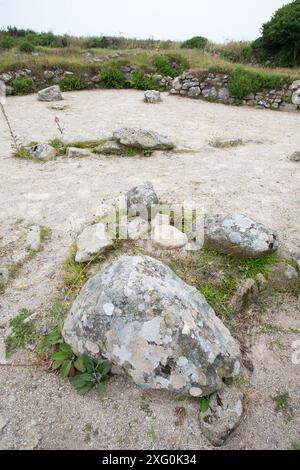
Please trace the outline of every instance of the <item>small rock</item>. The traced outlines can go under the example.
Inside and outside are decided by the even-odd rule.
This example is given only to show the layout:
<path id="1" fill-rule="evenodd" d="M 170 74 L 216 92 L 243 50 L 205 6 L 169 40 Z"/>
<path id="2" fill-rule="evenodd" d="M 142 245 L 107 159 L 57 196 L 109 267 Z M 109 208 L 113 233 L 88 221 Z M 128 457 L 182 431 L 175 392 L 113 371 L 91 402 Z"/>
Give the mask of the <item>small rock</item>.
<path id="1" fill-rule="evenodd" d="M 241 312 L 250 306 L 254 302 L 256 301 L 258 294 L 258 288 L 256 283 L 254 279 L 249 278 L 241 282 L 237 289 L 236 293 L 231 300 L 230 304 L 233 312 L 237 313 Z"/>
<path id="2" fill-rule="evenodd" d="M 29 232 L 27 236 L 27 243 L 30 249 L 36 251 L 37 251 L 40 249 L 41 245 L 41 233 L 40 226 L 36 225 L 30 227 Z"/>
<path id="3" fill-rule="evenodd" d="M 242 395 L 240 391 L 234 388 L 224 388 L 213 395 L 210 400 L 209 408 L 206 413 L 201 413 L 200 420 L 200 426 L 204 435 L 205 435 L 214 446 L 222 446 L 228 437 L 234 430 L 237 427 L 241 420 L 243 412 Z"/>
<path id="4" fill-rule="evenodd" d="M 220 88 L 218 91 L 218 99 L 222 101 L 223 102 L 228 102 L 226 101 L 230 98 L 230 94 L 228 89 L 224 87 L 225 88 Z"/>
<path id="5" fill-rule="evenodd" d="M 158 103 L 162 101 L 160 92 L 158 91 L 152 90 L 148 90 L 144 92 L 144 101 L 147 103 Z"/>
<path id="6" fill-rule="evenodd" d="M 49 102 L 54 101 L 60 101 L 63 99 L 61 93 L 59 85 L 56 85 L 49 87 L 42 90 L 38 92 L 38 100 L 41 101 Z"/>
<path id="7" fill-rule="evenodd" d="M 87 227 L 79 236 L 77 240 L 77 251 L 76 255 L 75 260 L 78 263 L 91 261 L 93 259 L 98 255 L 102 254 L 107 249 L 113 246 L 113 241 L 111 237 L 107 234 L 105 225 L 101 223 Z"/>
<path id="8" fill-rule="evenodd" d="M 122 155 L 123 153 L 123 151 L 121 147 L 118 143 L 111 141 L 109 141 L 105 143 L 100 145 L 96 150 L 97 153 L 105 155 Z"/>
<path id="9" fill-rule="evenodd" d="M 272 253 L 277 250 L 279 243 L 278 236 L 276 232 L 266 227 L 262 224 L 256 222 L 247 216 L 242 214 L 233 214 L 228 216 L 217 215 L 215 216 L 207 216 L 205 220 L 205 245 L 220 252 L 245 258 L 253 258 Z"/>
<path id="10" fill-rule="evenodd" d="M 299 162 L 300 160 L 300 151 L 297 151 L 293 153 L 289 158 L 289 160 L 295 162 Z"/>
<path id="11" fill-rule="evenodd" d="M 294 91 L 300 89 L 300 80 L 295 80 L 297 81 L 294 81 L 290 87 L 291 90 Z"/>
<path id="12" fill-rule="evenodd" d="M 121 144 L 126 146 L 131 147 L 147 150 L 168 150 L 173 149 L 175 145 L 170 139 L 170 138 L 148 129 L 134 128 L 123 128 L 119 130 L 114 132 L 113 136 L 116 141 Z"/>
<path id="13" fill-rule="evenodd" d="M 92 155 L 90 149 L 85 149 L 73 147 L 68 147 L 66 152 L 66 156 L 69 158 L 75 158 L 88 157 Z"/>
<path id="14" fill-rule="evenodd" d="M 39 160 L 46 161 L 50 160 L 55 159 L 56 155 L 56 151 L 55 148 L 48 144 L 41 143 L 29 148 L 29 152 L 32 158 Z"/>
<path id="15" fill-rule="evenodd" d="M 120 236 L 122 239 L 125 238 L 132 239 L 130 240 L 146 239 L 148 234 L 149 229 L 149 225 L 148 221 L 145 220 L 140 217 L 135 217 L 135 218 L 124 221 L 126 222 L 121 222 L 120 227 L 119 225 L 120 231 Z"/>
<path id="16" fill-rule="evenodd" d="M 284 273 L 285 276 L 287 280 L 298 280 L 298 273 L 296 269 L 293 266 L 289 265 L 288 265 Z"/>
<path id="17" fill-rule="evenodd" d="M 194 86 L 190 88 L 189 88 L 188 92 L 188 96 L 194 98 L 198 97 L 201 93 L 201 90 L 199 86 Z"/>
<path id="18" fill-rule="evenodd" d="M 180 231 L 176 228 L 170 225 L 154 225 L 152 232 L 152 243 L 160 248 L 167 249 L 175 249 L 184 247 L 188 243 L 188 239 L 187 235 Z"/>
<path id="19" fill-rule="evenodd" d="M 152 183 L 147 182 L 139 186 L 132 188 L 126 195 L 127 202 L 128 212 L 129 217 L 139 216 L 148 221 L 153 220 L 159 211 L 159 200 L 157 195 L 153 187 Z"/>
<path id="20" fill-rule="evenodd" d="M 292 96 L 292 103 L 297 106 L 300 106 L 300 88 L 294 92 Z"/>
<path id="21" fill-rule="evenodd" d="M 62 111 L 66 109 L 67 108 L 67 104 L 59 103 L 55 103 L 50 106 L 49 105 L 49 109 L 51 109 L 57 111 Z"/>

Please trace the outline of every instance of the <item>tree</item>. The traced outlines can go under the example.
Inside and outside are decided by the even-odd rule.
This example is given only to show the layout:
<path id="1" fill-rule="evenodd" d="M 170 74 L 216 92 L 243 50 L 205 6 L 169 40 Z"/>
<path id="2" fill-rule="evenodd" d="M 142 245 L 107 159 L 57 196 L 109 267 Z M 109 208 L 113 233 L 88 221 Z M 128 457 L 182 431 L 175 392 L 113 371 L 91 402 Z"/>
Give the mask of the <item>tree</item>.
<path id="1" fill-rule="evenodd" d="M 204 49 L 208 42 L 208 39 L 204 37 L 200 36 L 196 36 L 182 43 L 181 48 L 191 48 L 189 49 L 195 48 L 200 49 Z"/>
<path id="2" fill-rule="evenodd" d="M 253 43 L 253 48 L 262 51 L 264 56 L 274 60 L 282 65 L 286 65 L 291 66 L 300 64 L 300 0 L 295 0 L 290 3 L 277 10 L 269 22 L 263 24 L 261 31 L 263 36 Z"/>

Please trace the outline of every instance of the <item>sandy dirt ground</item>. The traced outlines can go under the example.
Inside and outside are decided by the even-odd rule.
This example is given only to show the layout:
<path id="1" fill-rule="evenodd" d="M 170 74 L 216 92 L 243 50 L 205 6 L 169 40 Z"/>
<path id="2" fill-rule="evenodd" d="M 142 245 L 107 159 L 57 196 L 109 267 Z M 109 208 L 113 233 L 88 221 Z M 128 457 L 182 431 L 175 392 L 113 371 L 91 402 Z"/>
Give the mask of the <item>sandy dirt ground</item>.
<path id="1" fill-rule="evenodd" d="M 111 135 L 114 130 L 123 126 L 147 127 L 170 136 L 180 148 L 188 147 L 192 151 L 156 152 L 151 158 L 94 156 L 82 159 L 61 158 L 45 163 L 18 160 L 10 157 L 10 140 L 4 120 L 0 117 L 0 246 L 12 237 L 18 224 L 39 224 L 52 229 L 52 238 L 35 258 L 28 261 L 0 297 L 0 333 L 5 331 L 8 322 L 24 307 L 35 312 L 45 311 L 58 293 L 63 262 L 77 233 L 96 213 L 102 200 L 114 197 L 147 180 L 151 180 L 161 199 L 170 203 L 193 199 L 208 212 L 216 213 L 243 212 L 278 230 L 285 247 L 292 251 L 300 251 L 300 164 L 288 161 L 287 157 L 300 148 L 300 114 L 232 107 L 164 95 L 162 104 L 152 105 L 143 103 L 143 93 L 131 90 L 100 90 L 64 94 L 68 105 L 65 111 L 52 111 L 47 103 L 38 102 L 35 95 L 8 98 L 6 109 L 17 135 L 25 142 L 44 141 L 59 136 L 53 119 L 58 115 L 65 128 L 65 138 L 101 138 Z M 167 394 L 145 392 L 138 389 L 128 379 L 115 377 L 109 383 L 102 399 L 92 392 L 85 398 L 79 397 L 67 381 L 38 367 L 0 367 L 0 448 L 26 448 L 67 449 L 96 448 L 204 449 L 212 447 L 201 434 L 198 421 L 198 404 L 187 400 L 179 401 Z M 293 442 L 300 442 L 300 366 L 292 364 L 293 342 L 300 339 L 300 305 L 296 300 L 287 298 L 273 305 L 264 315 L 264 323 L 278 327 L 261 329 L 251 336 L 250 355 L 254 365 L 254 373 L 245 372 L 244 390 L 246 411 L 241 425 L 227 443 L 226 448 L 245 449 L 290 449 Z M 273 396 L 289 392 L 293 414 L 290 420 L 282 413 L 276 412 Z M 208 142 L 217 138 L 244 139 L 246 144 L 230 149 L 215 149 Z M 34 356 L 27 351 L 18 353 L 14 358 L 14 362 L 35 361 Z"/>

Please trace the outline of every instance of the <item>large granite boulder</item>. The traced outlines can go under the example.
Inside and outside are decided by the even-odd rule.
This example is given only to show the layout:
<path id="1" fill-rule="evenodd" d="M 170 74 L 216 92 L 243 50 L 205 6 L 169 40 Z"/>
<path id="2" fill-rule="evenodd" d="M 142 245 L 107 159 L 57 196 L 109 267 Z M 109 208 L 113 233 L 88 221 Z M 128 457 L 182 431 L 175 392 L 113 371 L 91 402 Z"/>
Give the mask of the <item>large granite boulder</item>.
<path id="1" fill-rule="evenodd" d="M 38 100 L 48 102 L 59 101 L 63 100 L 60 89 L 59 85 L 56 85 L 49 87 L 39 91 L 38 94 Z"/>
<path id="2" fill-rule="evenodd" d="M 207 216 L 205 220 L 205 245 L 220 252 L 245 258 L 253 258 L 269 254 L 277 250 L 279 243 L 278 236 L 276 232 L 266 227 L 262 224 L 256 222 L 247 216 L 242 214 L 233 214 L 228 216 L 217 215 L 213 216 Z"/>
<path id="3" fill-rule="evenodd" d="M 239 347 L 227 329 L 197 289 L 186 284 L 169 268 L 155 259 L 146 256 L 122 257 L 88 281 L 73 305 L 64 325 L 63 334 L 66 341 L 77 355 L 86 354 L 96 359 L 105 358 L 113 364 L 115 373 L 126 372 L 138 386 L 149 389 L 162 389 L 193 396 L 205 396 L 217 390 L 222 386 L 223 380 L 236 377 L 240 370 L 240 354 Z"/>
<path id="4" fill-rule="evenodd" d="M 148 129 L 132 128 L 123 128 L 119 130 L 114 132 L 113 137 L 117 142 L 128 147 L 132 147 L 145 150 L 169 150 L 174 148 L 174 144 L 169 137 L 165 136 L 153 131 Z"/>

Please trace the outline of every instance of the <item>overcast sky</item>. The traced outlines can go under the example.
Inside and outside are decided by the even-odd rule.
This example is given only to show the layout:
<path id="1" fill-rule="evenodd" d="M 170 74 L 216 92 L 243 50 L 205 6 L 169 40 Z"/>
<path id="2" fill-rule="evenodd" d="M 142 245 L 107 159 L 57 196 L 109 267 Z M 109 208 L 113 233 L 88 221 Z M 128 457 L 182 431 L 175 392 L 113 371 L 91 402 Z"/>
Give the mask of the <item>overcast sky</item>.
<path id="1" fill-rule="evenodd" d="M 255 39 L 259 34 L 259 30 L 263 22 L 267 21 L 276 10 L 283 5 L 289 3 L 290 0 L 146 0 L 0 0 L 0 27 L 11 25 L 42 31 L 51 31 L 62 34 L 66 33 L 77 35 L 124 35 L 128 37 L 182 40 L 197 35 L 203 35 L 212 40 L 221 42 L 229 39 L 242 40 Z"/>

